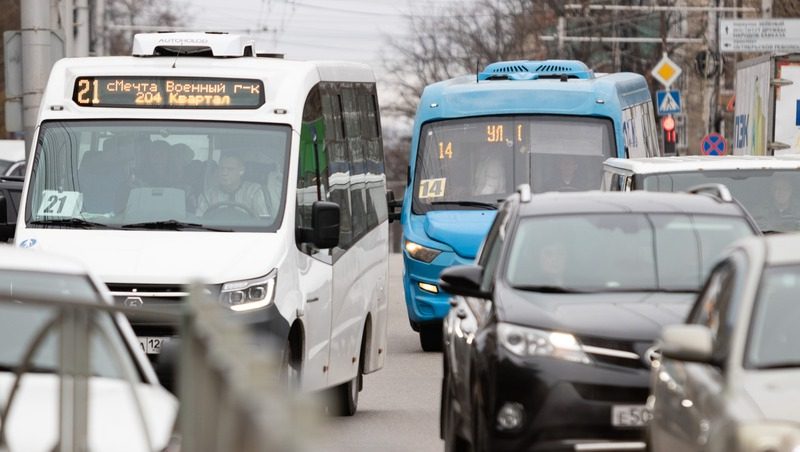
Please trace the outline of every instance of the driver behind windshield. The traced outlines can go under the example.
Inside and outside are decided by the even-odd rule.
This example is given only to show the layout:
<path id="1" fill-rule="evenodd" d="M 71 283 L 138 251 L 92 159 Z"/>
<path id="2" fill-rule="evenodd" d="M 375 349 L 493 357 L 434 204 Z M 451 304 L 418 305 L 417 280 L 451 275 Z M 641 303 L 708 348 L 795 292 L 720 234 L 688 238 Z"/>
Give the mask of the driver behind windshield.
<path id="1" fill-rule="evenodd" d="M 221 157 L 213 182 L 204 191 L 198 200 L 197 216 L 201 216 L 217 207 L 242 208 L 247 209 L 250 214 L 257 217 L 268 216 L 266 199 L 262 188 L 259 184 L 242 179 L 245 173 L 244 162 L 237 156 L 228 154 Z"/>

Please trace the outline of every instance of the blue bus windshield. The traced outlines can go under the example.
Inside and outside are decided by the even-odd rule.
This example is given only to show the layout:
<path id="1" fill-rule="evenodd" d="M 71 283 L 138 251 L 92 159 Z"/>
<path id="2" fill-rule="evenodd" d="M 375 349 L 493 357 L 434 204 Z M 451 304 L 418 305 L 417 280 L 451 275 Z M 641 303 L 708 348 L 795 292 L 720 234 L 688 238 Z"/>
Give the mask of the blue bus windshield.
<path id="1" fill-rule="evenodd" d="M 412 210 L 419 215 L 431 210 L 474 209 L 494 205 L 505 198 L 520 184 L 529 182 L 534 192 L 591 190 L 600 188 L 602 176 L 602 162 L 616 153 L 613 124 L 610 119 L 593 117 L 528 115 L 465 118 L 433 122 L 423 125 L 416 164 Z"/>

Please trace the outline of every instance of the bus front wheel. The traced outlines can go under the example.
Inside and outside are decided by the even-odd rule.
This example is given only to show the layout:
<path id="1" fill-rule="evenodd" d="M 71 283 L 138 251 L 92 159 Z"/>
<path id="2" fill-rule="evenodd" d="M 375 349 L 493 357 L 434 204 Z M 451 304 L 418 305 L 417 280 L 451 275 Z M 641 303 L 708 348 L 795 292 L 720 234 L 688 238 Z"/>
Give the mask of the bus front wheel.
<path id="1" fill-rule="evenodd" d="M 424 325 L 420 325 L 419 329 L 420 343 L 423 350 L 427 352 L 441 351 L 443 339 L 442 328 L 441 324 L 435 323 L 437 324 Z"/>

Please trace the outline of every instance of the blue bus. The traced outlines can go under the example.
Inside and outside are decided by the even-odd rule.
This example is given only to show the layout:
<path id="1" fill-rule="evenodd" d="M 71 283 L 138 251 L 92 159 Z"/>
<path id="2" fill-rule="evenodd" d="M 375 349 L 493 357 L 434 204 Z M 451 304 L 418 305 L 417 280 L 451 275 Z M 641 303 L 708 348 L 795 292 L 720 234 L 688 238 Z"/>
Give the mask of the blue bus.
<path id="1" fill-rule="evenodd" d="M 580 61 L 566 60 L 512 61 L 492 63 L 476 76 L 464 76 L 432 84 L 425 88 L 417 110 L 412 136 L 409 173 L 401 215 L 404 265 L 403 277 L 406 303 L 412 329 L 419 332 L 421 347 L 426 351 L 441 349 L 441 321 L 449 309 L 447 294 L 442 293 L 437 284 L 439 274 L 445 267 L 472 262 L 495 215 L 498 203 L 522 183 L 530 184 L 533 192 L 600 189 L 602 176 L 602 162 L 608 157 L 643 157 L 661 155 L 650 92 L 644 76 L 631 73 L 596 74 Z"/>

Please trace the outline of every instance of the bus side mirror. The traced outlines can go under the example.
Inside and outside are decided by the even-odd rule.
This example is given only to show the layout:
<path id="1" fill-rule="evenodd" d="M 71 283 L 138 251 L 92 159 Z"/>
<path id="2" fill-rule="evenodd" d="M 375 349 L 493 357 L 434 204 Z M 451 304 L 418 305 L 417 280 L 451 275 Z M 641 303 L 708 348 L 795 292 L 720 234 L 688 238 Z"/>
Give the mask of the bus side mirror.
<path id="1" fill-rule="evenodd" d="M 390 222 L 396 221 L 400 220 L 401 214 L 398 210 L 402 208 L 402 200 L 396 200 L 394 194 L 393 190 L 387 190 L 386 195 L 388 211 L 388 218 Z"/>
<path id="2" fill-rule="evenodd" d="M 340 208 L 338 204 L 327 201 L 315 201 L 312 206 L 311 228 L 298 228 L 297 233 L 297 241 L 300 243 L 309 243 L 319 249 L 324 249 L 336 247 L 339 243 L 340 225 Z"/>

